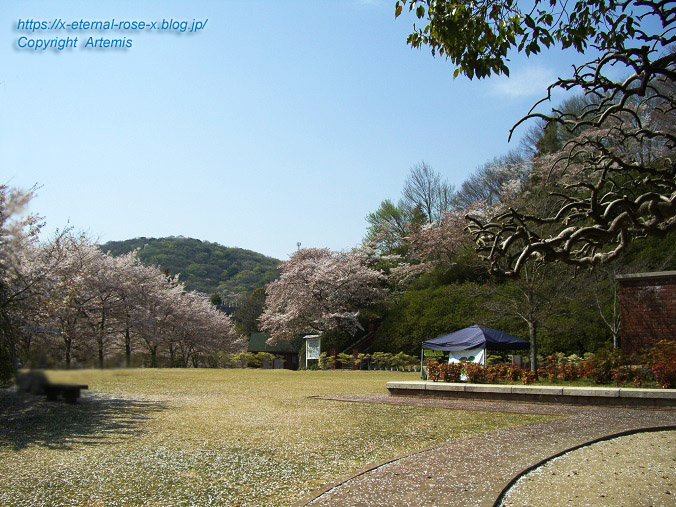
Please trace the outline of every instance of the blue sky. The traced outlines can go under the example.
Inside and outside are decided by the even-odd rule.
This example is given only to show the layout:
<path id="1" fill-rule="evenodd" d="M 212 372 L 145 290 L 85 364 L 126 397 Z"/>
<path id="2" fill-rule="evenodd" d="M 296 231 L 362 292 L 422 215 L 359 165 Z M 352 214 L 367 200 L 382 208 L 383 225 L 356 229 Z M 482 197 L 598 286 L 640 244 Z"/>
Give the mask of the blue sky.
<path id="1" fill-rule="evenodd" d="M 457 186 L 479 165 L 518 146 L 518 140 L 507 143 L 508 129 L 523 115 L 557 75 L 568 74 L 571 63 L 581 61 L 580 56 L 555 50 L 535 59 L 513 58 L 512 77 L 483 80 L 453 79 L 451 63 L 405 45 L 413 19 L 394 19 L 394 0 L 126 1 L 3 1 L 0 6 L 0 182 L 23 188 L 40 185 L 30 210 L 46 217 L 46 235 L 68 223 L 103 241 L 149 236 L 181 235 L 249 249 L 285 260 L 300 241 L 303 246 L 343 249 L 358 245 L 366 230 L 365 216 L 387 198 L 397 199 L 410 167 L 423 160 Z M 101 33 L 36 32 L 32 34 L 17 30 L 18 19 L 59 19 L 69 20 L 124 19 L 130 20 L 209 19 L 206 28 L 198 34 L 113 32 Z M 16 48 L 21 35 L 39 38 L 78 36 L 80 45 L 87 36 L 133 39 L 129 49 L 37 51 Z"/>

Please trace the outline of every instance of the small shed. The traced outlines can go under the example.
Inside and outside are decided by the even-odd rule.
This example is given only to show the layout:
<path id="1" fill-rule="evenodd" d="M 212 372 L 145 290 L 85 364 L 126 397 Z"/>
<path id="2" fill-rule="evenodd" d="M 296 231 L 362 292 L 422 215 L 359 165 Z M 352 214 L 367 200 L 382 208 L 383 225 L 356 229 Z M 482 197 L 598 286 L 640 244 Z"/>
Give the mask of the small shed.
<path id="1" fill-rule="evenodd" d="M 270 367 L 277 369 L 285 369 L 298 370 L 299 361 L 299 351 L 301 344 L 296 340 L 289 342 L 278 342 L 273 345 L 267 343 L 269 336 L 264 333 L 255 332 L 250 334 L 248 347 L 247 351 L 252 353 L 265 352 L 279 356 Z"/>

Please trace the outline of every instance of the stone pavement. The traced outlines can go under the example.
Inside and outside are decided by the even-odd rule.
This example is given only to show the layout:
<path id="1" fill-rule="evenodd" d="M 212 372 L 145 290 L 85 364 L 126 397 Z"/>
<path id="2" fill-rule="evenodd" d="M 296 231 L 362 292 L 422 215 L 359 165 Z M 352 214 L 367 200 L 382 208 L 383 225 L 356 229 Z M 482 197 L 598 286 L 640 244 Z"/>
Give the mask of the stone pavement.
<path id="1" fill-rule="evenodd" d="M 504 488 L 514 476 L 544 459 L 577 445 L 606 436 L 635 429 L 660 427 L 676 427 L 676 410 L 664 410 L 569 406 L 520 403 L 427 399 L 383 395 L 328 396 L 320 398 L 351 402 L 408 404 L 441 407 L 451 410 L 488 410 L 493 411 L 547 414 L 563 416 L 549 421 L 496 430 L 465 439 L 450 441 L 432 449 L 417 453 L 371 469 L 321 490 L 295 505 L 356 507 L 401 506 L 492 506 Z"/>

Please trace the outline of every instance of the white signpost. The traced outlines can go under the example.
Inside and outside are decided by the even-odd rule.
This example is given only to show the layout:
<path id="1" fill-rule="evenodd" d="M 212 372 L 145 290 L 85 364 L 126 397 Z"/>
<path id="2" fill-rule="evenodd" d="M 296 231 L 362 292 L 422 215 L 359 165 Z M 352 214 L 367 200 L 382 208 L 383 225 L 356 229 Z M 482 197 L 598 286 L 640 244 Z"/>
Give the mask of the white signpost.
<path id="1" fill-rule="evenodd" d="M 318 360 L 321 352 L 321 339 L 320 335 L 308 335 L 303 338 L 306 340 L 306 370 L 308 366 L 308 360 Z"/>

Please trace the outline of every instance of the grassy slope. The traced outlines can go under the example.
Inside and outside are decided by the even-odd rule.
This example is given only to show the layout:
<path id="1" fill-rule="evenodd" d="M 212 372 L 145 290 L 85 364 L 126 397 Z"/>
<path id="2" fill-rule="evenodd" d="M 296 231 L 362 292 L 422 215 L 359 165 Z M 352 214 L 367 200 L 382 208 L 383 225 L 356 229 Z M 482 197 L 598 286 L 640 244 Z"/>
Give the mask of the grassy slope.
<path id="1" fill-rule="evenodd" d="M 431 408 L 345 403 L 307 398 L 317 394 L 358 393 L 385 393 L 385 381 L 412 378 L 417 374 L 385 372 L 296 372 L 280 370 L 111 370 L 105 371 L 49 372 L 52 379 L 87 383 L 97 395 L 74 406 L 61 403 L 48 403 L 34 396 L 25 401 L 10 393 L 0 391 L 0 505 L 129 505 L 148 504 L 156 506 L 210 505 L 289 505 L 314 489 L 371 463 L 445 441 L 504 426 L 540 421 L 544 416 L 452 411 Z"/>

